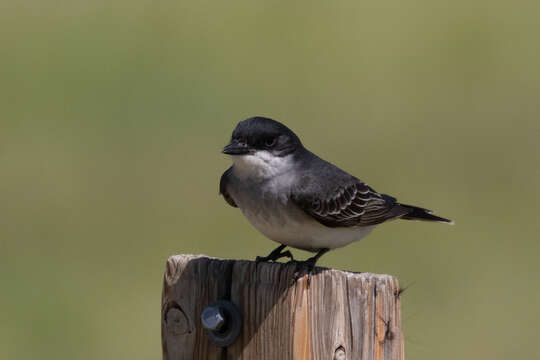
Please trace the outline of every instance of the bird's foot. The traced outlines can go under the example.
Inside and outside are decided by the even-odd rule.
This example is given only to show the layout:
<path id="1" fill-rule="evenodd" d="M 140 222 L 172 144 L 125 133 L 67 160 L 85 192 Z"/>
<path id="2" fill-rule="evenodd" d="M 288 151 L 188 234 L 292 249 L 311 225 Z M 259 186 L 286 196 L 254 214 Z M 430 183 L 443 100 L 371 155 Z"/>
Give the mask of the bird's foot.
<path id="1" fill-rule="evenodd" d="M 281 258 L 285 258 L 286 257 L 290 259 L 289 261 L 295 261 L 293 256 L 291 252 L 288 250 L 280 253 L 278 258 L 276 258 L 276 260 Z"/>
<path id="2" fill-rule="evenodd" d="M 263 257 L 257 256 L 255 260 L 257 262 L 256 263 L 273 261 L 274 262 L 275 262 L 280 259 L 286 257 L 291 259 L 290 262 L 291 262 L 295 261 L 290 251 L 288 250 L 274 256 L 267 256 Z"/>
<path id="3" fill-rule="evenodd" d="M 255 260 L 256 263 L 262 262 L 266 262 L 271 261 L 275 262 L 279 259 L 286 257 L 292 259 L 289 261 L 294 261 L 294 260 L 293 256 L 289 250 L 281 252 L 285 247 L 285 245 L 281 245 L 270 253 L 268 256 L 263 257 L 257 256 Z"/>
<path id="4" fill-rule="evenodd" d="M 313 270 L 314 270 L 316 261 L 315 256 L 304 261 L 294 261 L 296 265 L 296 267 L 295 271 L 293 275 L 293 283 L 295 283 L 301 278 L 307 275 L 307 284 L 308 288 L 309 288 L 311 281 Z"/>
<path id="5" fill-rule="evenodd" d="M 304 261 L 299 261 L 301 262 L 296 261 L 296 269 L 293 275 L 293 284 L 303 277 L 307 274 L 308 278 L 307 279 L 307 286 L 309 289 L 310 285 L 312 276 L 316 263 L 320 257 L 330 250 L 325 248 L 319 250 L 316 255 Z"/>

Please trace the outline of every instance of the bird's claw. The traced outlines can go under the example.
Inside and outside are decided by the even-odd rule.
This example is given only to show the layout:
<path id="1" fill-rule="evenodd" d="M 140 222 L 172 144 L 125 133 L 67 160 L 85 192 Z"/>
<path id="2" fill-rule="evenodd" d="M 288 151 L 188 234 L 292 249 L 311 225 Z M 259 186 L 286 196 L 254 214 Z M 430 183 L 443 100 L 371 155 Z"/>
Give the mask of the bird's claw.
<path id="1" fill-rule="evenodd" d="M 295 261 L 293 256 L 291 252 L 287 250 L 276 254 L 271 253 L 270 255 L 263 257 L 257 256 L 255 260 L 256 263 L 265 262 L 275 262 L 280 259 L 286 257 L 292 259 L 288 262 Z"/>
<path id="2" fill-rule="evenodd" d="M 295 261 L 293 256 L 291 252 L 288 250 L 286 251 L 285 251 L 281 253 L 280 254 L 279 258 L 283 258 L 286 257 L 290 259 L 289 261 Z"/>
<path id="3" fill-rule="evenodd" d="M 311 258 L 305 261 L 289 261 L 295 263 L 296 267 L 295 271 L 293 275 L 293 284 L 297 282 L 298 280 L 306 275 L 307 275 L 307 286 L 309 289 L 310 285 L 313 271 L 315 267 L 315 262 L 313 258 Z"/>

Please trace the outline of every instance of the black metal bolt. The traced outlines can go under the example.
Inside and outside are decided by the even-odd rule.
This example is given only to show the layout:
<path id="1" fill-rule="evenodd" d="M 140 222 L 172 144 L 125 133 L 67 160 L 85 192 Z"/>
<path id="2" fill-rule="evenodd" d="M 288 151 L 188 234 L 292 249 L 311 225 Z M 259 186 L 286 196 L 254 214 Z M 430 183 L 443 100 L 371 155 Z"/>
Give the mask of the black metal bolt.
<path id="1" fill-rule="evenodd" d="M 203 311 L 201 315 L 202 324 L 205 329 L 213 331 L 219 331 L 225 324 L 225 317 L 220 307 L 218 306 L 207 306 Z"/>
<path id="2" fill-rule="evenodd" d="M 207 330 L 207 334 L 212 343 L 223 348 L 230 345 L 237 339 L 241 331 L 242 325 L 242 317 L 237 307 L 232 302 L 225 300 L 220 300 L 211 304 L 202 311 L 201 316 L 202 325 Z"/>

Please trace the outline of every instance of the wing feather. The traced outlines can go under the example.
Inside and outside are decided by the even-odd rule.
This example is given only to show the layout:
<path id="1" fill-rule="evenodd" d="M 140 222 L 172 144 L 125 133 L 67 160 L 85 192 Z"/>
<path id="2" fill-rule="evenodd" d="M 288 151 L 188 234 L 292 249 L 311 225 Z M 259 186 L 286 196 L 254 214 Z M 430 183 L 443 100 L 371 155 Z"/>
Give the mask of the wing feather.
<path id="1" fill-rule="evenodd" d="M 305 212 L 326 226 L 333 227 L 368 226 L 378 224 L 390 219 L 402 216 L 408 212 L 405 209 L 401 208 L 394 197 L 378 193 L 360 180 L 352 177 L 344 184 L 338 185 L 329 193 L 320 190 L 320 186 L 310 185 L 311 180 L 303 178 L 302 187 L 294 191 L 292 195 L 293 201 Z"/>
<path id="2" fill-rule="evenodd" d="M 230 195 L 227 190 L 227 187 L 232 170 L 232 167 L 229 167 L 223 174 L 220 179 L 219 192 L 223 197 L 227 203 L 233 207 L 238 207 L 234 200 Z"/>

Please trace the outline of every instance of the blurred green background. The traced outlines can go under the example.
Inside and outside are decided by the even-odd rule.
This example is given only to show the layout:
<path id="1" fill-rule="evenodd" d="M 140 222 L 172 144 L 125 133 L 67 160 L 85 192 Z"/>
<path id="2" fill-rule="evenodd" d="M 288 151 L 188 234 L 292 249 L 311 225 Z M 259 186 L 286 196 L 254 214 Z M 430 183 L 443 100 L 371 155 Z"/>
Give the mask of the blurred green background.
<path id="1" fill-rule="evenodd" d="M 377 190 L 397 196 L 401 201 L 427 207 L 457 221 L 454 227 L 413 222 L 392 222 L 362 241 L 324 256 L 321 265 L 342 269 L 395 274 L 408 289 L 402 297 L 407 359 L 481 359 L 540 358 L 537 336 L 540 319 L 539 257 L 540 109 L 540 3 L 536 1 L 296 1 L 153 1 L 147 0 L 79 1 L 0 1 L 0 359 L 160 359 L 160 297 L 165 258 L 174 253 L 198 253 L 227 258 L 244 259 L 266 254 L 276 245 L 256 232 L 236 209 L 229 207 L 218 195 L 218 178 L 231 162 L 219 153 L 237 122 L 252 115 L 265 115 L 284 122 L 299 134 L 308 148 L 364 180 Z M 310 254 L 295 250 L 300 259 Z"/>

